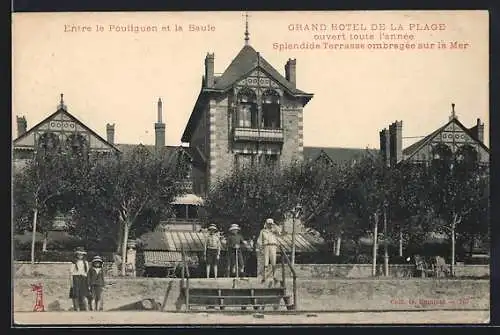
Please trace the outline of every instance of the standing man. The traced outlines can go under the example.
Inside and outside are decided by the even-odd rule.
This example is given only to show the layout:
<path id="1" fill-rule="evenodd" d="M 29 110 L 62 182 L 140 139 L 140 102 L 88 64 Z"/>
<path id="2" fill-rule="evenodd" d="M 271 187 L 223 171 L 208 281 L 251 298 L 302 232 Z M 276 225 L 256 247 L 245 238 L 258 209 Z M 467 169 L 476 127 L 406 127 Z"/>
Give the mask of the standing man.
<path id="1" fill-rule="evenodd" d="M 212 265 L 214 273 L 214 278 L 217 279 L 218 269 L 218 263 L 220 258 L 221 246 L 221 242 L 220 237 L 218 233 L 218 230 L 215 224 L 210 224 L 208 228 L 208 233 L 205 239 L 204 248 L 204 256 L 206 263 L 206 274 L 208 279 L 210 276 L 210 269 Z"/>
<path id="2" fill-rule="evenodd" d="M 242 277 L 244 274 L 244 262 L 242 253 L 242 249 L 245 244 L 239 225 L 235 224 L 232 224 L 229 229 L 229 232 L 227 240 L 227 259 L 228 277 L 233 274 L 237 277 L 239 273 Z"/>
<path id="3" fill-rule="evenodd" d="M 264 255 L 264 264 L 263 277 L 262 282 L 266 282 L 266 275 L 268 270 L 269 264 L 271 264 L 273 280 L 276 280 L 275 276 L 276 264 L 276 259 L 278 243 L 278 239 L 277 236 L 279 233 L 273 219 L 272 218 L 268 218 L 265 223 L 264 227 L 261 231 L 257 241 L 257 246 L 258 248 L 262 247 Z"/>

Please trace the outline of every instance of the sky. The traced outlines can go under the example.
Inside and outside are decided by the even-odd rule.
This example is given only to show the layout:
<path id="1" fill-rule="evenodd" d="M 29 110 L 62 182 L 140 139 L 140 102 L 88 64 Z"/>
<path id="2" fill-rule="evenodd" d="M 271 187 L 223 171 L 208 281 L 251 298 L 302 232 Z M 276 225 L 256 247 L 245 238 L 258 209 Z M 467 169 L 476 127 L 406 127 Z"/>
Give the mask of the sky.
<path id="1" fill-rule="evenodd" d="M 362 148 L 379 148 L 379 131 L 396 120 L 403 120 L 404 147 L 448 122 L 453 102 L 459 120 L 467 127 L 472 127 L 479 117 L 485 124 L 485 143 L 489 145 L 489 124 L 488 13 L 484 11 L 402 11 L 394 12 L 250 12 L 248 20 L 251 45 L 284 76 L 285 61 L 294 57 L 297 62 L 297 88 L 315 95 L 304 109 L 304 146 Z M 163 99 L 163 119 L 166 124 L 166 145 L 178 145 L 201 87 L 205 54 L 215 52 L 215 73 L 222 73 L 244 45 L 245 12 L 162 12 L 90 13 L 13 13 L 13 85 L 12 138 L 17 138 L 16 116 L 26 116 L 29 129 L 57 110 L 61 92 L 69 112 L 102 136 L 106 138 L 106 123 L 115 123 L 115 143 L 154 144 L 154 123 L 156 119 L 156 104 L 159 97 Z M 381 43 L 410 45 L 405 49 L 372 49 Z M 338 49 L 345 43 L 357 45 L 357 49 Z M 128 27 L 139 29 L 144 26 L 152 31 L 127 31 Z M 397 40 L 381 39 L 381 33 L 391 36 Z M 454 41 L 467 46 L 461 49 Z M 191 32 L 189 26 L 200 29 Z"/>

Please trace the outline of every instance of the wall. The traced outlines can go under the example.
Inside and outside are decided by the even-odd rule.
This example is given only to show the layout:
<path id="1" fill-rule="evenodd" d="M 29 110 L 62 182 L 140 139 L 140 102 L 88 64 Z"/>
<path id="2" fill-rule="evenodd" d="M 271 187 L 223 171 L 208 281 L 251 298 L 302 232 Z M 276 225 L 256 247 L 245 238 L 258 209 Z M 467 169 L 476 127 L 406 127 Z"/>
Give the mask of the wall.
<path id="1" fill-rule="evenodd" d="M 208 136 L 209 136 L 208 121 L 208 113 L 207 106 L 201 106 L 202 111 L 199 119 L 191 139 L 190 146 L 192 148 L 198 147 L 208 160 L 209 155 Z M 206 168 L 203 162 L 194 162 L 196 166 L 192 168 L 192 179 L 194 192 L 198 194 L 202 194 L 205 192 L 206 174 Z"/>
<path id="2" fill-rule="evenodd" d="M 347 278 L 367 278 L 371 277 L 371 264 L 296 264 L 295 268 L 298 278 L 307 279 L 324 279 Z M 43 278 L 59 278 L 69 276 L 70 262 L 41 262 L 34 265 L 34 275 L 32 275 L 30 262 L 14 262 L 15 277 L 32 276 Z M 457 265 L 455 268 L 456 277 L 474 277 L 479 278 L 489 276 L 490 270 L 488 265 Z M 405 272 L 411 271 L 414 267 L 406 265 L 391 265 L 389 267 L 390 274 L 394 277 L 403 277 Z M 106 262 L 104 266 L 108 275 L 113 275 L 112 263 Z M 263 260 L 262 253 L 259 253 L 258 263 L 259 275 L 262 273 L 262 264 Z M 278 264 L 277 277 L 281 279 L 281 264 Z M 383 266 L 378 264 L 377 272 L 380 276 L 383 271 Z M 286 275 L 290 275 L 289 267 L 286 267 Z"/>
<path id="3" fill-rule="evenodd" d="M 386 280 L 359 279 L 355 280 L 297 280 L 298 309 L 302 311 L 318 311 L 417 310 L 439 309 L 464 310 L 480 310 L 489 309 L 490 283 L 486 280 Z M 165 311 L 173 311 L 183 308 L 180 293 L 180 279 L 108 278 L 104 294 L 104 310 L 115 310 L 144 299 L 151 297 L 162 304 L 166 295 Z M 66 278 L 47 278 L 43 279 L 31 278 L 18 278 L 14 281 L 13 308 L 15 312 L 33 310 L 34 294 L 31 289 L 32 284 L 39 283 L 43 284 L 44 304 L 47 311 L 71 310 L 71 302 L 68 297 L 70 281 Z M 189 287 L 205 288 L 212 287 L 230 287 L 233 281 L 208 279 L 192 280 Z M 259 285 L 255 281 L 246 285 Z M 411 298 L 415 302 L 410 304 L 407 300 Z M 240 288 L 247 284 L 241 282 Z M 291 289 L 290 283 L 286 286 Z"/>
<path id="4" fill-rule="evenodd" d="M 294 159 L 303 159 L 303 114 L 302 107 L 298 102 L 284 98 L 282 106 L 281 105 L 283 119 L 282 124 L 284 135 L 284 141 L 282 149 L 281 162 L 282 166 L 288 165 Z"/>
<path id="5" fill-rule="evenodd" d="M 228 118 L 228 96 L 220 97 L 216 100 L 215 115 L 215 142 L 213 146 L 210 147 L 214 149 L 214 151 L 211 155 L 211 159 L 214 159 L 216 166 L 215 175 L 211 175 L 211 183 L 215 182 L 217 179 L 222 177 L 231 171 L 234 166 L 234 154 L 231 152 L 229 142 L 231 138 L 230 131 L 231 131 Z"/>
<path id="6" fill-rule="evenodd" d="M 298 278 L 323 279 L 348 278 L 367 278 L 372 277 L 372 264 L 295 264 L 295 270 Z M 455 268 L 455 277 L 469 277 L 480 278 L 489 276 L 490 270 L 488 265 L 457 265 Z M 415 268 L 411 265 L 401 265 L 389 264 L 389 273 L 391 277 L 404 277 Z M 377 275 L 383 275 L 383 264 L 377 265 Z M 263 259 L 261 255 L 258 259 L 259 264 L 258 268 L 260 274 L 262 270 L 262 265 Z M 276 276 L 281 279 L 281 264 L 279 264 Z M 285 266 L 286 275 L 290 276 L 290 272 L 289 267 Z"/>
<path id="7" fill-rule="evenodd" d="M 30 262 L 23 262 L 16 261 L 14 264 L 14 277 L 23 277 L 28 276 L 28 277 L 51 278 L 60 278 L 64 277 L 69 279 L 69 274 L 70 266 L 71 262 L 43 262 L 35 263 L 33 267 Z M 113 263 L 109 262 L 104 262 L 104 268 L 108 276 L 114 275 L 114 268 Z"/>

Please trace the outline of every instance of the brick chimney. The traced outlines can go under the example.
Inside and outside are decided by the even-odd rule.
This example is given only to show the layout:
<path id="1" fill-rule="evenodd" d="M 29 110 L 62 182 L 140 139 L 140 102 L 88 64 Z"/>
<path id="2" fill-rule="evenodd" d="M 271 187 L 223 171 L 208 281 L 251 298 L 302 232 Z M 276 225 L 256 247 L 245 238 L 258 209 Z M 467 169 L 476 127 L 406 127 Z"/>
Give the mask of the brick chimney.
<path id="1" fill-rule="evenodd" d="M 207 53 L 205 60 L 205 87 L 208 88 L 213 88 L 215 83 L 214 76 L 214 53 Z"/>
<path id="2" fill-rule="evenodd" d="M 285 76 L 286 80 L 293 84 L 294 88 L 296 85 L 296 60 L 294 59 L 289 59 L 286 64 L 285 67 Z"/>
<path id="3" fill-rule="evenodd" d="M 21 117 L 17 116 L 17 129 L 18 137 L 26 133 L 27 129 L 27 121 L 24 115 Z"/>
<path id="4" fill-rule="evenodd" d="M 390 140 L 389 129 L 385 128 L 379 132 L 380 138 L 380 153 L 382 157 L 384 163 L 388 166 L 390 166 Z"/>
<path id="5" fill-rule="evenodd" d="M 484 123 L 481 123 L 481 122 L 480 118 L 477 118 L 477 122 L 476 127 L 477 130 L 476 137 L 481 143 L 484 143 Z"/>
<path id="6" fill-rule="evenodd" d="M 157 108 L 157 123 L 155 123 L 155 147 L 157 151 L 158 151 L 165 146 L 165 123 L 163 123 L 162 118 L 162 102 L 161 98 L 158 99 Z"/>
<path id="7" fill-rule="evenodd" d="M 391 165 L 394 165 L 398 163 L 402 160 L 402 149 L 403 151 L 402 144 L 402 121 L 396 121 L 389 126 L 390 146 L 390 151 Z"/>
<path id="8" fill-rule="evenodd" d="M 107 140 L 109 143 L 114 144 L 115 126 L 115 124 L 107 124 L 106 126 Z"/>

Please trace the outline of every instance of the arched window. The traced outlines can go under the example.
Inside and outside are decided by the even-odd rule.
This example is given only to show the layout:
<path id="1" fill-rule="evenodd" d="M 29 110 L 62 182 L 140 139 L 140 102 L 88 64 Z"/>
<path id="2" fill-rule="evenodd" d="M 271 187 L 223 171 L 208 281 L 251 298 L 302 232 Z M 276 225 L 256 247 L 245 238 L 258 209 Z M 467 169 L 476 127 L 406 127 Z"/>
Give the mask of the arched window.
<path id="1" fill-rule="evenodd" d="M 238 94 L 237 99 L 238 103 L 237 116 L 237 127 L 256 128 L 258 127 L 257 104 L 257 98 L 255 92 L 247 88 L 242 90 Z"/>
<path id="2" fill-rule="evenodd" d="M 42 154 L 55 153 L 60 147 L 60 141 L 58 136 L 54 133 L 50 133 L 46 132 L 48 133 L 44 133 L 39 137 L 38 142 L 38 146 L 39 150 Z"/>
<path id="3" fill-rule="evenodd" d="M 88 145 L 87 141 L 83 135 L 79 134 L 72 134 L 67 137 L 66 142 L 66 147 L 68 151 L 75 155 L 85 156 L 85 158 L 88 154 Z"/>
<path id="4" fill-rule="evenodd" d="M 440 143 L 436 145 L 432 148 L 432 165 L 444 173 L 450 169 L 453 165 L 453 153 L 451 149 L 448 145 Z"/>
<path id="5" fill-rule="evenodd" d="M 433 160 L 440 161 L 450 162 L 452 160 L 453 154 L 451 149 L 448 145 L 442 144 L 436 144 L 438 145 L 434 146 L 432 150 Z"/>
<path id="6" fill-rule="evenodd" d="M 476 164 L 478 161 L 478 153 L 476 149 L 472 146 L 468 144 L 466 144 L 458 148 L 456 155 L 457 155 L 457 159 L 469 164 Z"/>
<path id="7" fill-rule="evenodd" d="M 280 97 L 278 93 L 274 90 L 266 90 L 262 97 L 262 127 L 270 129 L 278 129 L 281 127 L 280 112 Z"/>
<path id="8" fill-rule="evenodd" d="M 457 149 L 456 156 L 456 160 L 457 164 L 467 169 L 468 170 L 472 170 L 478 167 L 478 162 L 479 156 L 477 150 L 469 144 L 465 144 Z"/>

